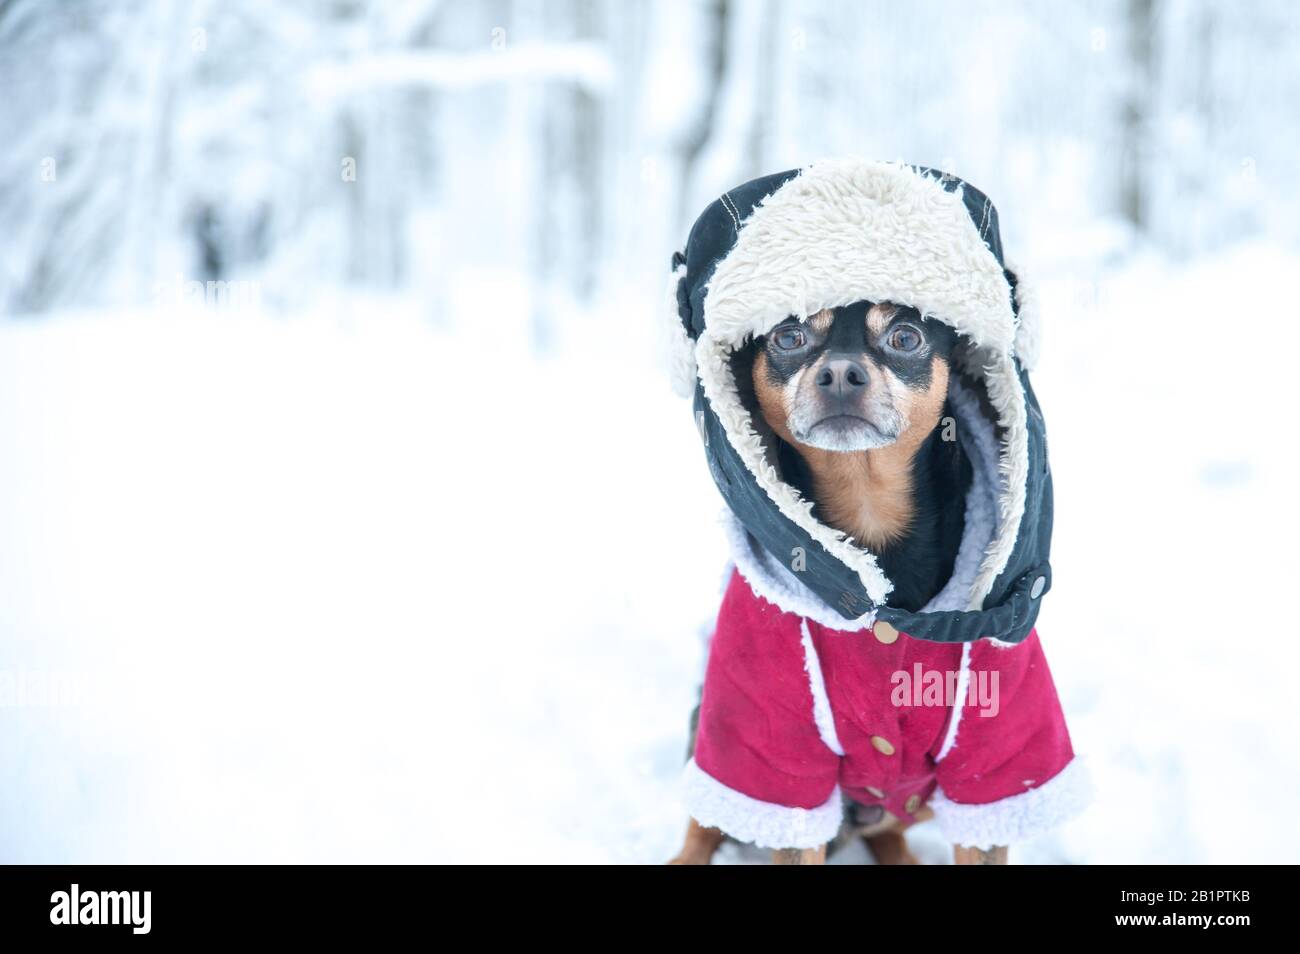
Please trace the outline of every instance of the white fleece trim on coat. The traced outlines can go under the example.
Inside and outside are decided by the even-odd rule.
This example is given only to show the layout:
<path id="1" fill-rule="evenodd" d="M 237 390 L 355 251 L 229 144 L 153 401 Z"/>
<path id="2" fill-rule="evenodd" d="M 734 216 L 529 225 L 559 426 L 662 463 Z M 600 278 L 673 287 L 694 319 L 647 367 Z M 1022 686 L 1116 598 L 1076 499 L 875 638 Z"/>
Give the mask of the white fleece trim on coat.
<path id="1" fill-rule="evenodd" d="M 1001 491 L 996 536 L 987 550 L 969 592 L 967 607 L 978 609 L 1012 554 L 1024 508 L 1028 459 L 1026 409 L 1013 357 L 1016 329 L 1006 277 L 965 210 L 960 194 L 947 192 L 937 181 L 900 164 L 852 160 L 815 163 L 772 193 L 744 220 L 735 245 L 717 266 L 704 296 L 706 328 L 695 344 L 696 373 L 732 447 L 780 511 L 858 575 L 871 601 L 883 604 L 892 588 L 872 553 L 813 517 L 811 504 L 781 478 L 737 390 L 730 364 L 731 353 L 786 318 L 865 300 L 900 302 L 946 322 L 969 339 L 972 348 L 960 361 L 970 373 L 981 376 L 1005 436 L 1000 456 Z"/>
<path id="2" fill-rule="evenodd" d="M 955 745 L 958 730 L 964 710 L 964 704 L 969 688 L 970 672 L 971 642 L 965 642 L 962 646 L 958 677 L 952 711 L 944 739 L 939 752 L 935 757 L 936 764 L 942 761 Z"/>
<path id="3" fill-rule="evenodd" d="M 827 843 L 838 833 L 842 819 L 842 798 L 838 785 L 824 804 L 813 809 L 792 808 L 758 800 L 730 788 L 706 773 L 692 759 L 687 763 L 683 776 L 683 798 L 688 812 L 700 825 L 719 829 L 733 839 L 771 849 L 814 848 Z"/>
<path id="4" fill-rule="evenodd" d="M 1015 353 L 1025 371 L 1033 371 L 1037 365 L 1041 353 L 1042 341 L 1042 334 L 1038 295 L 1036 287 L 1025 275 L 1020 265 L 1007 260 L 1007 270 L 1013 273 L 1017 280 L 1015 295 L 1017 315 L 1017 327 L 1015 339 Z"/>
<path id="5" fill-rule="evenodd" d="M 1090 794 L 1090 782 L 1086 767 L 1079 758 L 1074 758 L 1055 776 L 1043 784 L 1019 794 L 987 804 L 971 804 L 952 802 L 939 788 L 930 802 L 943 837 L 954 844 L 987 850 L 994 846 L 1018 843 L 1044 833 L 1077 815 L 1087 805 Z"/>
<path id="6" fill-rule="evenodd" d="M 785 612 L 792 613 L 805 619 L 810 619 L 825 627 L 845 632 L 854 632 L 873 628 L 877 612 L 873 610 L 855 620 L 848 620 L 832 608 L 762 547 L 754 545 L 745 528 L 729 509 L 720 516 L 726 534 L 732 560 L 753 593 Z"/>
<path id="7" fill-rule="evenodd" d="M 813 716 L 820 738 L 827 747 L 838 756 L 843 757 L 845 753 L 838 737 L 834 721 L 833 712 L 826 688 L 818 654 L 814 645 L 806 619 L 800 619 L 801 641 L 805 657 L 805 670 L 808 674 L 811 695 L 813 702 Z"/>

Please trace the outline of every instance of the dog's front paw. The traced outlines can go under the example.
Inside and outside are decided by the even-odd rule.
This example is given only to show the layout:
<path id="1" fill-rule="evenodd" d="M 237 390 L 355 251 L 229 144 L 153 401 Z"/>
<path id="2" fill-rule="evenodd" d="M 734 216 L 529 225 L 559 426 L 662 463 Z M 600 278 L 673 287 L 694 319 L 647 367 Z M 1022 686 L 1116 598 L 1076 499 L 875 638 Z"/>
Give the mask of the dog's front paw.
<path id="1" fill-rule="evenodd" d="M 708 865 L 723 838 L 722 832 L 715 828 L 706 828 L 691 820 L 684 843 L 677 856 L 668 861 L 667 865 Z"/>

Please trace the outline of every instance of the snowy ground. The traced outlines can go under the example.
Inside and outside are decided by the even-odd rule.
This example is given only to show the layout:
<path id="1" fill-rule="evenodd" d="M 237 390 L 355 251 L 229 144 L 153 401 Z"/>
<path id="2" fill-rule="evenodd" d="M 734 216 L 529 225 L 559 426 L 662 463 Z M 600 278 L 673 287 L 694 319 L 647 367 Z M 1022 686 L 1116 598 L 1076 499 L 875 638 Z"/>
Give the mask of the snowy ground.
<path id="1" fill-rule="evenodd" d="M 472 316 L 437 326 L 402 302 L 364 301 L 293 319 L 234 313 L 70 314 L 0 326 L 0 861 L 660 861 L 674 851 L 685 820 L 674 795 L 701 656 L 699 630 L 715 607 L 723 554 L 713 493 L 689 417 L 651 361 L 645 309 L 626 305 L 572 323 L 546 358 L 529 355 L 526 334 L 475 331 Z M 1287 409 L 1300 328 L 1282 282 L 1300 260 L 1265 247 L 1244 249 L 1180 267 L 1148 259 L 1087 275 L 1062 270 L 1046 276 L 1047 348 L 1035 381 L 1048 419 L 1057 495 L 1054 586 L 1039 626 L 1079 750 L 1089 757 L 1097 790 L 1094 809 L 1060 833 L 1014 851 L 1020 862 L 1263 862 L 1300 858 L 1300 744 L 1290 722 L 1300 627 L 1283 607 L 1297 575 L 1294 423 Z M 943 861 L 947 851 L 929 825 L 913 833 L 924 861 Z"/>

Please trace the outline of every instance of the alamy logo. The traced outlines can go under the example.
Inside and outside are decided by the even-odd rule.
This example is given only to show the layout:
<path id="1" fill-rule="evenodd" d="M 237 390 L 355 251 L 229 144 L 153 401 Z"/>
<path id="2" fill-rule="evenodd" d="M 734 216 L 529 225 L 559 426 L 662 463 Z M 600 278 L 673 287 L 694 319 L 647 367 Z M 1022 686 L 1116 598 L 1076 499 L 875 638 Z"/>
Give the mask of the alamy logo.
<path id="1" fill-rule="evenodd" d="M 900 670 L 891 675 L 891 703 L 896 706 L 940 706 L 951 708 L 959 702 L 978 711 L 979 717 L 996 717 L 1000 709 L 1000 671 L 970 670 L 965 687 L 961 686 L 961 674 L 957 672 L 926 671 L 919 662 L 914 664 L 912 672 Z"/>
<path id="2" fill-rule="evenodd" d="M 151 927 L 151 891 L 80 891 L 79 884 L 73 883 L 69 891 L 56 891 L 51 896 L 50 922 L 56 925 L 131 925 L 134 934 L 149 934 Z"/>

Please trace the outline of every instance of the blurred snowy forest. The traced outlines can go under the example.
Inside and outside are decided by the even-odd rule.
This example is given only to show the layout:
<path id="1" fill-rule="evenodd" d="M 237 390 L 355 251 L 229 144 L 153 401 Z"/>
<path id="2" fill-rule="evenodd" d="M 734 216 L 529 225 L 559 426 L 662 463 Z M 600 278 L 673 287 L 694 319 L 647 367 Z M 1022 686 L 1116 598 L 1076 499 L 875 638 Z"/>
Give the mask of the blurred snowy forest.
<path id="1" fill-rule="evenodd" d="M 434 319 L 446 319 L 446 296 L 456 289 L 526 285 L 531 331 L 545 340 L 569 302 L 590 303 L 611 288 L 653 291 L 693 215 L 722 190 L 750 177 L 830 155 L 852 154 L 932 164 L 968 178 L 999 202 L 1012 250 L 1048 231 L 1072 240 L 1051 254 L 1087 256 L 1116 252 L 1139 240 L 1184 256 L 1261 233 L 1300 238 L 1300 195 L 1288 185 L 1300 145 L 1300 17 L 1290 0 L 1255 0 L 1230 6 L 1208 0 L 1091 0 L 1087 2 L 779 2 L 775 0 L 408 0 L 386 3 L 351 0 L 0 0 L 0 217 L 8 232 L 0 254 L 0 308 L 8 314 L 147 301 L 174 279 L 255 282 L 265 305 L 295 309 L 346 286 L 416 291 Z"/>
<path id="2" fill-rule="evenodd" d="M 1062 831 L 1012 849 L 1013 862 L 1291 862 L 1300 857 L 1300 746 L 1291 725 L 1300 642 L 1287 616 L 1230 615 L 1293 588 L 1300 571 L 1290 390 L 1300 341 L 1290 277 L 1300 270 L 1300 6 L 1292 0 L 912 0 L 442 0 L 0 0 L 0 686 L 0 861 L 662 861 L 676 852 L 686 816 L 674 796 L 726 550 L 689 406 L 673 398 L 653 348 L 670 257 L 705 204 L 750 177 L 845 153 L 929 164 L 968 178 L 999 206 L 1006 250 L 1040 286 L 1046 344 L 1034 383 L 1049 423 L 1056 498 L 1052 588 L 1039 627 L 1075 743 L 1094 773 L 1095 807 Z M 908 835 L 926 863 L 952 857 L 928 822 Z"/>

